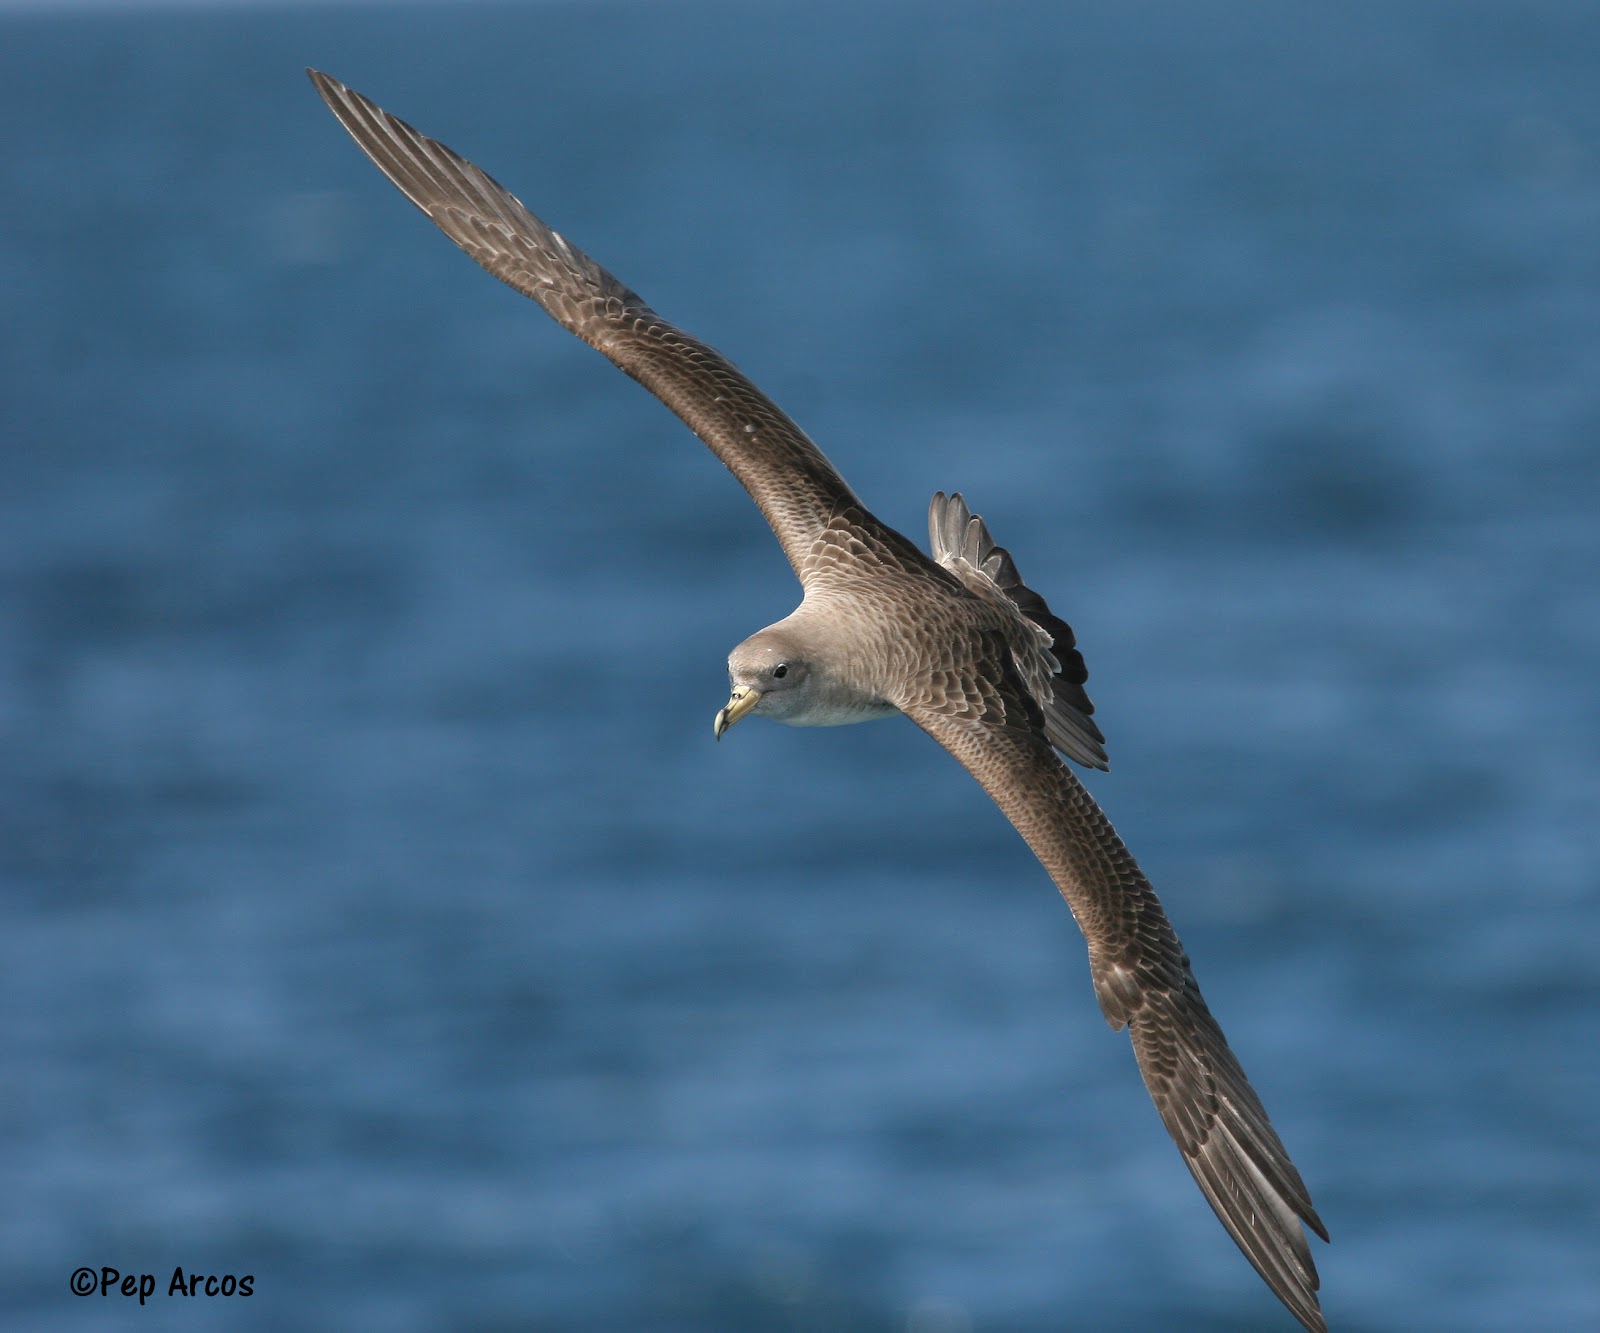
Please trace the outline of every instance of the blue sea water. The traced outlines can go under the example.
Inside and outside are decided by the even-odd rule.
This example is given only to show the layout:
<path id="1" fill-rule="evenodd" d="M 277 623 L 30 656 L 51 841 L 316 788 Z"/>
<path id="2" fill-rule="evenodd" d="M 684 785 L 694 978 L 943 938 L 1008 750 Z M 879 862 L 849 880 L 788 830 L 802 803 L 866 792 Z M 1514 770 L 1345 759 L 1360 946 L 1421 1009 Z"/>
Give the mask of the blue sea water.
<path id="1" fill-rule="evenodd" d="M 352 148 L 300 72 L 315 63 L 477 160 L 671 317 L 728 352 L 809 429 L 875 511 L 921 541 L 928 494 L 960 488 L 1080 637 L 1114 766 L 1090 783 L 1162 893 L 1208 993 L 1334 1234 L 1318 1254 L 1330 1323 L 1343 1332 L 1559 1333 L 1600 1327 L 1600 579 L 1600 21 L 1590 3 L 742 4 L 685 2 L 0 14 L 0 1323 L 11 1329 L 557 1330 L 658 1333 L 1286 1330 L 1293 1326 L 1209 1215 L 1091 996 L 1079 934 L 1042 872 L 978 788 L 908 723 L 812 732 L 749 724 L 712 745 L 728 647 L 794 605 L 793 578 L 747 497 L 660 405 L 458 254 Z M 151 1301 L 68 1292 L 79 1264 L 158 1276 Z M 254 1277 L 250 1298 L 167 1297 L 175 1266 Z"/>

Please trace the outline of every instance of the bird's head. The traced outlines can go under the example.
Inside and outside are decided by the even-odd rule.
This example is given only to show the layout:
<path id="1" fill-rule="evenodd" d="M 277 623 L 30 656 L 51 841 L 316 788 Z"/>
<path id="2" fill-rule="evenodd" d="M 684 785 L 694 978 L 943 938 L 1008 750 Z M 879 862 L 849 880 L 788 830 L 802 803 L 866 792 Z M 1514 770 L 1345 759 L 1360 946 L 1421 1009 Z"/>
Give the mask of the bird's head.
<path id="1" fill-rule="evenodd" d="M 748 714 L 759 711 L 762 715 L 778 721 L 794 721 L 804 714 L 813 702 L 813 674 L 808 660 L 791 637 L 773 627 L 759 632 L 735 647 L 728 659 L 731 692 L 727 705 L 718 713 L 714 723 L 714 731 L 718 740 L 726 729 Z"/>

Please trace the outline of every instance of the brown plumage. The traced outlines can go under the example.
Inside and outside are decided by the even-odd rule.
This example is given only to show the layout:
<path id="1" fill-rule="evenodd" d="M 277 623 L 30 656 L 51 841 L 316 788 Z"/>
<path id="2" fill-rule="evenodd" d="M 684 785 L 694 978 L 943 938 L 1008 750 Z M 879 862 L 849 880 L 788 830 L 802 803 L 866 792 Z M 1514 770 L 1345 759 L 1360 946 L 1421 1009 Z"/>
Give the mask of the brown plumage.
<path id="1" fill-rule="evenodd" d="M 315 87 L 362 150 L 440 229 L 492 274 L 539 303 L 552 317 L 654 393 L 705 442 L 753 496 L 805 589 L 799 609 L 737 647 L 729 658 L 733 695 L 717 719 L 717 734 L 750 711 L 795 725 L 830 725 L 904 713 L 963 764 L 1011 820 L 1059 888 L 1087 939 L 1093 985 L 1112 1028 L 1128 1028 L 1139 1067 L 1162 1119 L 1212 1208 L 1259 1274 L 1306 1328 L 1323 1333 L 1317 1275 L 1302 1224 L 1327 1240 L 1306 1189 L 1199 991 L 1186 955 L 1150 885 L 1099 807 L 1056 752 L 1094 768 L 1107 765 L 1072 632 L 1021 579 L 1012 560 L 958 496 L 936 495 L 929 512 L 933 560 L 867 511 L 814 443 L 722 355 L 659 317 L 635 293 L 534 216 L 486 173 L 326 75 L 310 71 Z"/>

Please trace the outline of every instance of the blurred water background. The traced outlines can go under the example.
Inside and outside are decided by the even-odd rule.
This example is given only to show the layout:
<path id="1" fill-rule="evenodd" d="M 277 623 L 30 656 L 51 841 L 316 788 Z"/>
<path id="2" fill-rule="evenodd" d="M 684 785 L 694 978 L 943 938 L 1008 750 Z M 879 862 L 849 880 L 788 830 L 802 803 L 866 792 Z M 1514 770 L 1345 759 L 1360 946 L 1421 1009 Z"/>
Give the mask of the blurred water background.
<path id="1" fill-rule="evenodd" d="M 357 153 L 303 78 L 315 63 L 484 165 L 671 317 L 728 352 L 804 424 L 878 513 L 921 541 L 928 494 L 961 488 L 1081 638 L 1115 770 L 1090 783 L 1162 892 L 1209 996 L 1305 1175 L 1336 1243 L 1317 1252 L 1336 1329 L 1551 1333 L 1600 1327 L 1597 758 L 1600 747 L 1600 14 L 1591 3 L 750 4 L 583 3 L 0 12 L 0 1068 L 0 1324 L 17 1329 L 784 1331 L 1285 1330 L 1293 1326 L 1211 1218 L 1094 1003 L 1075 926 L 1019 840 L 964 773 L 904 722 L 813 733 L 753 724 L 712 745 L 728 647 L 793 606 L 795 584 L 753 506 L 704 450 L 648 396 L 458 254 Z M 68 1293 L 78 1264 L 160 1275 L 154 1305 Z M 166 1298 L 176 1266 L 255 1275 L 250 1299 Z"/>

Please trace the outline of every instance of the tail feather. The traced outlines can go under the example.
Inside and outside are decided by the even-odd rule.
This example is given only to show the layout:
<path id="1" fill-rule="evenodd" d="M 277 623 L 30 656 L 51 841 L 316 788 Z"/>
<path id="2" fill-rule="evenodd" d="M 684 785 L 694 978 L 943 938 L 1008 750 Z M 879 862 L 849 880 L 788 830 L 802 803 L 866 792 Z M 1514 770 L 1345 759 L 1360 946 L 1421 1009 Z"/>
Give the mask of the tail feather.
<path id="1" fill-rule="evenodd" d="M 1042 596 L 1025 585 L 1010 553 L 995 542 L 982 518 L 971 513 L 959 492 L 948 496 L 941 492 L 934 495 L 929 512 L 930 546 L 935 559 L 961 576 L 971 586 L 975 578 L 1007 599 L 1049 640 L 1046 654 L 1051 675 L 1049 696 L 1037 699 L 1044 714 L 1046 736 L 1065 756 L 1086 767 L 1108 769 L 1103 734 L 1091 718 L 1095 708 L 1084 687 L 1089 674 L 1070 626 L 1052 613 Z"/>

